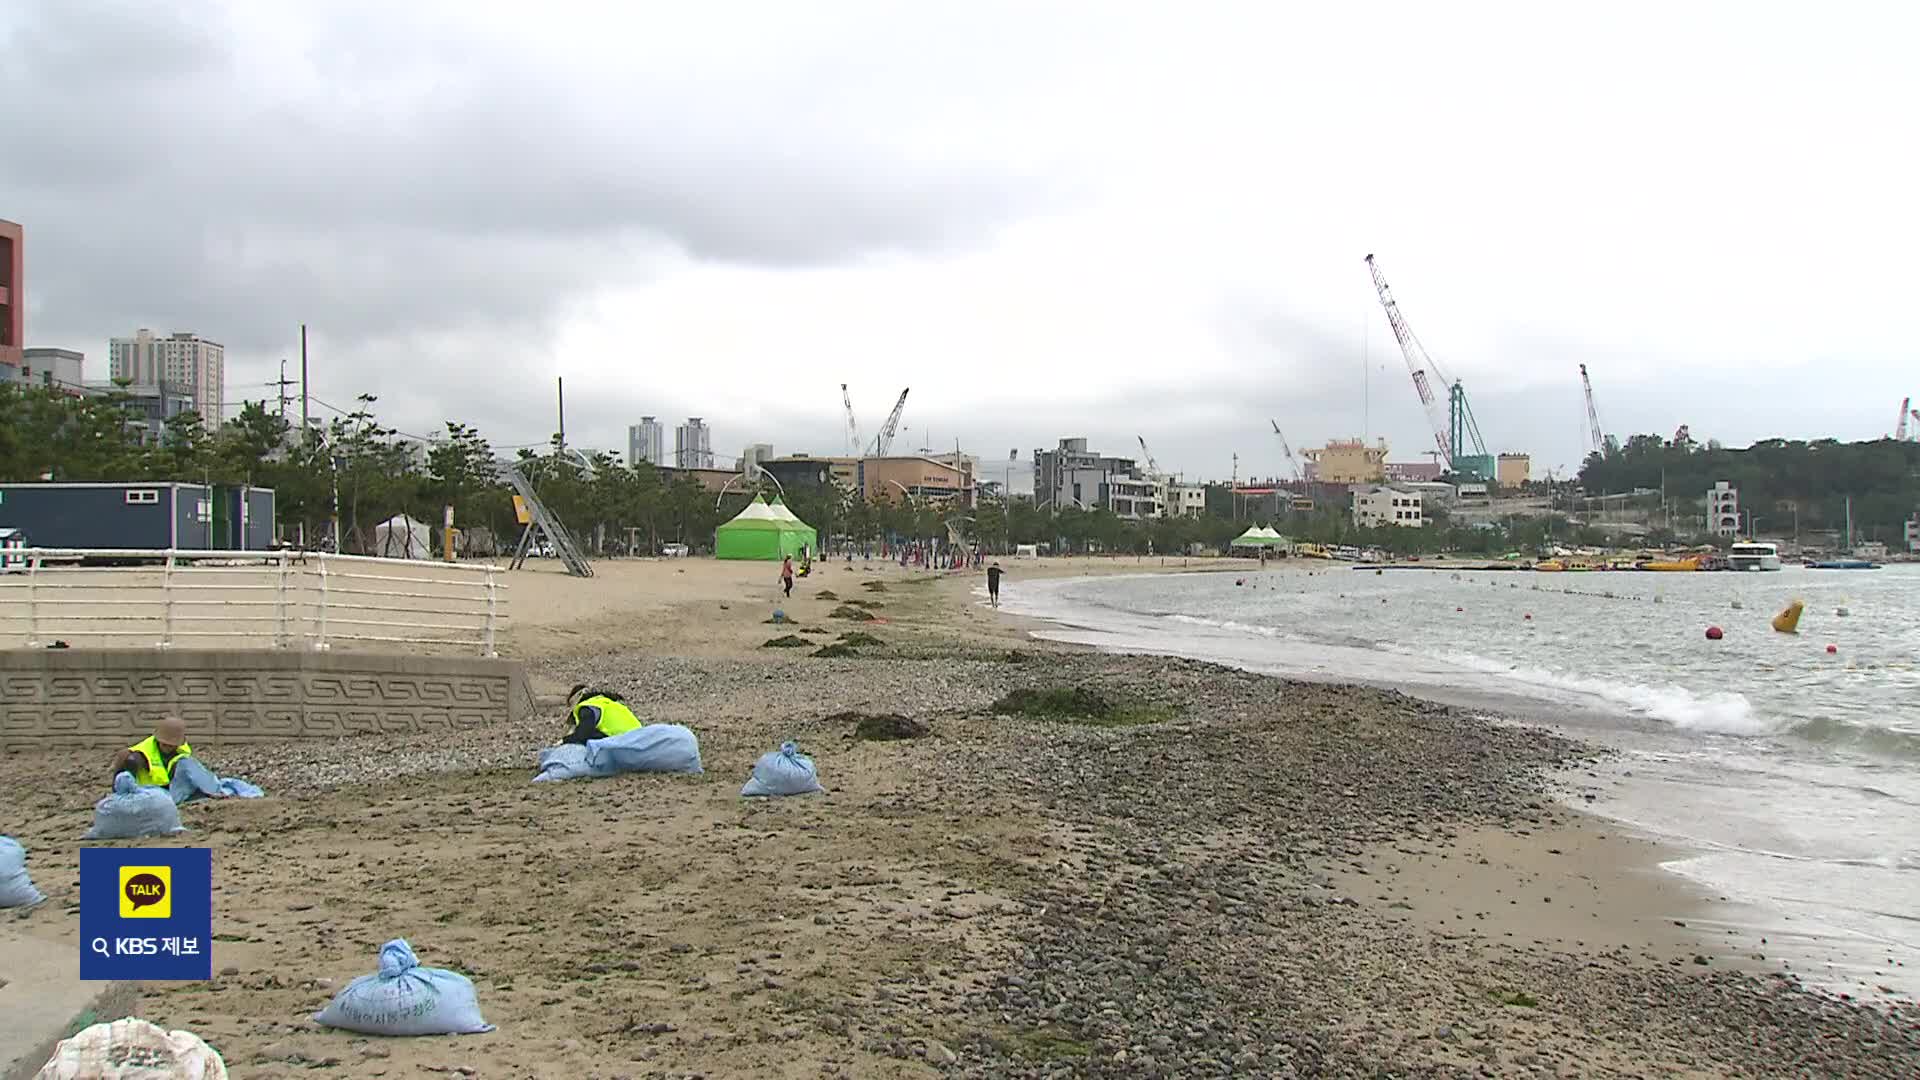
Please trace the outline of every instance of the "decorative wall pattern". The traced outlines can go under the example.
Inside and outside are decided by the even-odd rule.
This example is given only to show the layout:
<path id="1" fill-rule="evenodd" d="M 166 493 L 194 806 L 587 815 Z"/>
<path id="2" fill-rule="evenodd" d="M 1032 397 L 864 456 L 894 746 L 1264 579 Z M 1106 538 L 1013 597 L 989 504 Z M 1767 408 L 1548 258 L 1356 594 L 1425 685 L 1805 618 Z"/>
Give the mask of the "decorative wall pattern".
<path id="1" fill-rule="evenodd" d="M 0 752 L 55 746 L 125 745 L 147 734 L 160 711 L 177 710 L 187 722 L 195 743 L 244 742 L 385 733 L 399 735 L 480 727 L 512 719 L 526 708 L 525 672 L 518 661 L 295 650 L 0 649 Z"/>

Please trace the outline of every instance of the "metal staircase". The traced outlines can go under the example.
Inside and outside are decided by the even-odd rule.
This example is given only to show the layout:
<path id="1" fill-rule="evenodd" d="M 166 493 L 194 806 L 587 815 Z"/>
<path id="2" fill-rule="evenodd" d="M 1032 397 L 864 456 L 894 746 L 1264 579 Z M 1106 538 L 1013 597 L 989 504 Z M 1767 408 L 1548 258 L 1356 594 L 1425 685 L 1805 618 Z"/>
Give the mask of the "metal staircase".
<path id="1" fill-rule="evenodd" d="M 570 575 L 582 577 L 593 577 L 593 570 L 563 525 L 541 502 L 528 478 L 514 465 L 501 463 L 500 470 L 506 480 L 526 506 L 530 520 L 516 545 L 510 566 L 513 570 L 521 568 L 538 534 L 544 535 L 552 544 L 555 554 L 562 559 Z"/>

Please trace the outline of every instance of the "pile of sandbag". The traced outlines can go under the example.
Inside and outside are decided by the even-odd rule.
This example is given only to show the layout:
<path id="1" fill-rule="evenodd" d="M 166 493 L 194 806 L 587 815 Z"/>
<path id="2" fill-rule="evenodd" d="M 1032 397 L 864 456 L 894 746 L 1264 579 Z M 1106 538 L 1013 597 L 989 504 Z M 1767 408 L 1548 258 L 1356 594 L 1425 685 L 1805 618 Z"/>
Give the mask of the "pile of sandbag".
<path id="1" fill-rule="evenodd" d="M 591 740 L 585 744 L 565 744 L 542 750 L 535 782 L 565 780 L 584 777 L 605 777 L 627 772 L 648 772 L 698 775 L 703 773 L 697 737 L 689 728 L 675 724 L 649 724 L 610 738 Z"/>
<path id="2" fill-rule="evenodd" d="M 422 967 L 406 939 L 395 939 L 381 946 L 378 973 L 357 977 L 311 1018 L 321 1025 L 374 1035 L 405 1036 L 482 1033 L 494 1030 L 483 1018 L 472 983 L 466 976 L 444 969 Z"/>
<path id="3" fill-rule="evenodd" d="M 19 908 L 30 907 L 43 901 L 45 897 L 34 885 L 26 869 L 26 854 L 24 848 L 10 837 L 0 835 L 0 908 Z"/>
<path id="4" fill-rule="evenodd" d="M 169 791 L 170 798 L 177 806 L 195 798 L 261 798 L 264 793 L 261 788 L 243 779 L 219 777 L 195 758 L 189 756 L 177 760 L 173 766 Z"/>
<path id="5" fill-rule="evenodd" d="M 129 773 L 121 772 L 115 776 L 113 793 L 96 803 L 94 823 L 84 838 L 90 840 L 134 838 L 183 832 L 177 807 L 169 791 L 158 786 L 141 786 Z"/>
<path id="6" fill-rule="evenodd" d="M 756 762 L 751 776 L 740 792 L 743 797 L 764 797 L 801 795 L 822 791 L 812 759 L 800 753 L 797 743 L 787 741 L 777 750 L 764 755 Z"/>
<path id="7" fill-rule="evenodd" d="M 58 1044 L 53 1055 L 36 1075 L 35 1080 L 204 1080 L 227 1080 L 228 1073 L 221 1056 L 200 1038 L 185 1030 L 168 1031 L 145 1020 L 130 1018 L 91 1025 Z"/>

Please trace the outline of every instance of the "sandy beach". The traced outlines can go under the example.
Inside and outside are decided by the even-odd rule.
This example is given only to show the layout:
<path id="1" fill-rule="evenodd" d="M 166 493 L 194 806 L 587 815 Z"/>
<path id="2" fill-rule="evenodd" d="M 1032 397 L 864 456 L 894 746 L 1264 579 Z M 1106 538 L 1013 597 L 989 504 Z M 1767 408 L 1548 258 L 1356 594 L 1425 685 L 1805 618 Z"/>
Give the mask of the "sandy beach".
<path id="1" fill-rule="evenodd" d="M 821 563 L 783 599 L 770 564 L 643 560 L 597 563 L 594 579 L 571 579 L 549 562 L 512 575 L 508 654 L 526 660 L 541 713 L 522 724 L 447 741 L 355 739 L 328 746 L 197 747 L 215 771 L 263 784 L 268 799 L 187 805 L 179 844 L 213 848 L 219 892 L 213 981 L 149 987 L 140 1014 L 206 1037 L 240 1076 L 726 1077 L 1049 1076 L 1912 1076 L 1920 1073 L 1920 1015 L 1813 995 L 1765 965 L 1762 945 L 1701 930 L 1710 898 L 1657 869 L 1661 849 L 1554 797 L 1580 782 L 1593 751 L 1553 734 L 1374 689 L 1289 682 L 1185 660 L 1107 655 L 1030 639 L 1030 625 L 982 606 L 979 573 L 936 574 L 879 562 Z M 0 756 L 0 821 L 32 851 L 34 879 L 52 900 L 11 925 L 62 942 L 77 936 L 77 856 L 106 755 L 42 752 Z M 529 784 L 537 749 L 559 737 L 565 688 L 583 680 L 622 688 L 644 720 L 684 723 L 698 732 L 707 775 Z M 394 1041 L 321 1029 L 308 1019 L 392 937 L 407 937 L 425 963 L 470 974 L 493 1034 Z M 825 795 L 756 802 L 737 794 L 755 758 L 790 737 L 817 758 Z M 1247 571 L 1254 563 L 1130 559 L 1005 561 L 1007 593 L 1042 575 Z M 1035 718 L 1001 707 L 1009 691 L 1080 688 L 1128 706 L 1109 719 Z M 860 719 L 878 713 L 917 720 L 926 734 L 893 742 L 855 737 Z M 879 640 L 836 659 L 812 653 L 855 629 Z"/>

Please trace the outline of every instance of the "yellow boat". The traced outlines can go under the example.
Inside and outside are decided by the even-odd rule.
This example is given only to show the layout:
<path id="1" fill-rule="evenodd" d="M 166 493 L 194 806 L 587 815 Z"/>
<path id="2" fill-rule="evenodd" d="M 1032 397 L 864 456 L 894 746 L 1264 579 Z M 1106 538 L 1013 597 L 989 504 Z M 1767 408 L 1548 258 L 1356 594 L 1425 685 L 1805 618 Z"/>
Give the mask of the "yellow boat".
<path id="1" fill-rule="evenodd" d="M 1546 560 L 1534 564 L 1532 569 L 1537 572 L 1562 572 L 1568 568 L 1565 564 L 1557 560 Z"/>
<path id="2" fill-rule="evenodd" d="M 1638 569 L 1645 571 L 1678 572 L 1689 572 L 1701 570 L 1701 561 L 1697 558 L 1675 559 L 1652 560 L 1638 564 Z"/>

